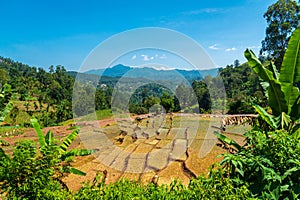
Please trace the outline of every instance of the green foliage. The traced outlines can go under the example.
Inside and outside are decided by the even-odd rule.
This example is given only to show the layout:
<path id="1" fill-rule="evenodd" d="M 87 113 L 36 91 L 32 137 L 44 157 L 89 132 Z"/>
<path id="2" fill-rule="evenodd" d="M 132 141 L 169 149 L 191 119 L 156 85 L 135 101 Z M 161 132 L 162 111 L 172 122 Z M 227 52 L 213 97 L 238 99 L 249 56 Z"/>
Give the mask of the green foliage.
<path id="1" fill-rule="evenodd" d="M 265 38 L 262 42 L 262 46 L 261 53 L 263 52 L 268 53 L 268 57 L 274 60 L 277 67 L 280 68 L 288 43 L 291 33 L 299 26 L 300 14 L 300 6 L 296 1 L 292 0 L 279 0 L 270 6 L 264 15 L 268 25 L 266 29 L 266 34 Z"/>
<path id="2" fill-rule="evenodd" d="M 253 69 L 257 73 L 261 79 L 269 84 L 268 91 L 268 99 L 270 107 L 271 107 L 273 116 L 267 113 L 261 108 L 257 105 L 255 105 L 255 109 L 259 112 L 261 118 L 272 128 L 284 129 L 293 132 L 295 131 L 296 125 L 295 121 L 300 118 L 300 103 L 299 101 L 300 95 L 298 87 L 296 85 L 300 80 L 300 27 L 295 30 L 290 39 L 288 48 L 283 61 L 279 76 L 276 71 L 275 73 L 274 67 L 271 67 L 272 71 L 264 67 L 258 59 L 257 59 L 252 51 L 247 49 L 245 52 L 245 56 L 248 60 L 249 64 Z"/>
<path id="3" fill-rule="evenodd" d="M 253 104 L 253 106 L 255 110 L 259 115 L 260 117 L 264 119 L 264 120 L 271 128 L 275 129 L 277 126 L 273 115 L 271 115 L 268 113 L 261 107 L 255 104 Z"/>
<path id="4" fill-rule="evenodd" d="M 246 148 L 242 148 L 237 154 L 225 154 L 222 162 L 221 163 L 226 169 L 232 179 L 236 179 L 242 182 L 249 184 L 249 188 L 253 194 L 257 197 L 265 199 L 282 199 L 287 198 L 292 199 L 296 199 L 300 197 L 300 164 L 299 160 L 300 154 L 300 147 L 298 139 L 288 133 L 288 132 L 278 130 L 273 132 L 251 131 L 246 133 L 247 139 Z"/>
<path id="5" fill-rule="evenodd" d="M 67 158 L 74 156 L 84 156 L 89 155 L 95 152 L 94 150 L 88 150 L 74 149 L 69 151 L 67 150 L 71 144 L 78 135 L 79 131 L 78 129 L 75 130 L 67 136 L 61 144 L 60 146 L 57 146 L 55 142 L 53 133 L 50 130 L 45 137 L 38 123 L 37 119 L 32 118 L 31 121 L 32 125 L 36 132 L 38 137 L 41 151 L 42 155 L 50 149 L 55 148 L 61 161 L 67 161 Z M 67 165 L 63 165 L 62 171 L 73 173 L 79 175 L 85 175 L 85 173 L 79 170 L 69 166 L 68 162 Z"/>
<path id="6" fill-rule="evenodd" d="M 255 73 L 257 73 L 262 80 L 269 83 L 268 96 L 269 104 L 275 114 L 278 114 L 282 112 L 287 112 L 287 105 L 286 105 L 283 92 L 281 90 L 281 86 L 279 80 L 275 79 L 272 72 L 263 66 L 261 63 L 252 51 L 247 49 L 245 52 L 245 56 L 247 59 L 250 66 L 251 66 Z"/>
<path id="7" fill-rule="evenodd" d="M 222 79 L 226 92 L 226 97 L 228 108 L 228 114 L 237 114 L 254 113 L 254 110 L 251 105 L 253 103 L 260 105 L 264 107 L 266 106 L 266 99 L 263 93 L 263 88 L 260 84 L 259 79 L 257 75 L 251 68 L 247 63 L 237 66 L 229 65 L 224 68 L 220 70 L 220 76 Z"/>
<path id="8" fill-rule="evenodd" d="M 2 123 L 13 108 L 13 104 L 10 100 L 12 94 L 11 85 L 7 84 L 5 84 L 4 83 L 3 88 L 1 84 L 0 87 L 0 123 Z"/>
<path id="9" fill-rule="evenodd" d="M 236 148 L 236 150 L 240 151 L 242 148 L 238 143 L 224 135 L 219 133 L 215 131 L 214 133 L 220 141 L 221 141 Z"/>
<path id="10" fill-rule="evenodd" d="M 0 64 L 0 72 L 4 71 L 8 73 L 2 74 L 9 77 L 4 80 L 11 85 L 11 87 L 16 94 L 16 98 L 21 101 L 26 101 L 24 105 L 17 108 L 22 109 L 32 115 L 34 111 L 29 108 L 30 101 L 34 101 L 35 105 L 34 115 L 41 120 L 40 121 L 44 126 L 48 126 L 52 124 L 56 124 L 65 120 L 72 118 L 71 106 L 72 92 L 72 88 L 74 84 L 74 78 L 68 75 L 64 67 L 59 65 L 54 69 L 52 73 L 47 73 L 44 69 L 40 68 L 30 67 L 21 63 L 15 62 L 10 59 L 0 57 L 2 61 Z M 4 105 L 0 98 L 0 110 L 2 109 L 1 105 Z M 11 122 L 17 124 L 12 118 Z M 23 125 L 25 123 L 20 123 L 18 124 Z M 37 101 L 39 105 L 39 110 L 38 108 Z M 26 123 L 30 123 L 28 120 Z M 0 87 L 2 84 L 1 80 Z M 23 109 L 25 105 L 25 109 Z"/>
<path id="11" fill-rule="evenodd" d="M 93 199 L 97 200 L 104 199 L 165 199 L 238 199 L 251 199 L 251 194 L 246 185 L 240 186 L 236 184 L 234 180 L 227 178 L 225 171 L 220 168 L 215 169 L 211 169 L 208 177 L 201 176 L 196 179 L 192 179 L 187 187 L 175 180 L 169 185 L 165 185 L 157 186 L 151 183 L 146 185 L 143 185 L 137 182 L 132 182 L 123 179 L 113 184 L 106 185 L 101 177 L 102 176 L 97 176 L 93 182 L 87 183 L 79 190 L 75 196 L 75 199 Z"/>
<path id="12" fill-rule="evenodd" d="M 67 195 L 67 191 L 62 189 L 57 172 L 59 169 L 60 160 L 57 156 L 55 149 L 51 149 L 41 156 L 32 141 L 24 141 L 19 143 L 15 148 L 12 156 L 5 154 L 1 148 L 0 151 L 0 193 L 4 194 L 9 199 L 64 199 L 63 197 Z"/>
<path id="13" fill-rule="evenodd" d="M 1 88 L 3 84 L 7 83 L 9 80 L 9 75 L 8 73 L 5 69 L 1 69 L 0 67 L 0 88 Z"/>
<path id="14" fill-rule="evenodd" d="M 14 103 L 11 102 L 7 103 L 4 109 L 5 110 L 0 111 L 0 123 L 3 122 L 6 117 L 10 112 L 13 108 L 13 104 Z"/>
<path id="15" fill-rule="evenodd" d="M 170 89 L 167 88 L 161 85 L 154 83 L 150 83 L 152 84 L 147 84 L 138 88 L 132 95 L 129 101 L 129 112 L 137 114 L 143 114 L 151 112 L 160 112 L 161 110 L 160 105 L 168 112 L 179 111 L 175 109 L 181 106 L 178 105 L 178 101 L 175 96 Z M 119 102 L 122 104 L 125 102 Z"/>
<path id="16" fill-rule="evenodd" d="M 192 87 L 194 92 L 196 96 L 197 102 L 199 106 L 199 110 L 203 112 L 210 112 L 212 103 L 211 101 L 210 92 L 208 89 L 207 84 L 204 80 L 200 80 L 202 81 L 195 81 L 192 83 Z M 193 96 L 192 98 L 191 96 L 190 101 L 192 100 L 193 102 Z M 209 82 L 208 80 L 207 82 Z M 191 103 L 192 105 L 192 102 Z"/>
<path id="17" fill-rule="evenodd" d="M 166 113 L 173 111 L 173 110 L 175 106 L 174 101 L 174 97 L 171 95 L 165 92 L 163 92 L 161 98 L 161 105 L 163 106 L 166 111 Z"/>

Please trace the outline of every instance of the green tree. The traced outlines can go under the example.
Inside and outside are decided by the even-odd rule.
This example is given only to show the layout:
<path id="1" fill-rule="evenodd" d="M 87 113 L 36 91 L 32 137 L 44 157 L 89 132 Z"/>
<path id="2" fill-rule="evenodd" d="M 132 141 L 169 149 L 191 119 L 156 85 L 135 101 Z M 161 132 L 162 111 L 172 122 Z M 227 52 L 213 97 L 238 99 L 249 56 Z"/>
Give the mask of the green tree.
<path id="1" fill-rule="evenodd" d="M 264 40 L 262 41 L 262 45 L 261 54 L 265 52 L 267 53 L 269 57 L 275 61 L 275 65 L 280 69 L 283 59 L 288 43 L 290 37 L 292 32 L 298 27 L 300 19 L 300 7 L 296 1 L 292 0 L 279 0 L 270 6 L 264 15 L 264 17 L 267 21 L 266 36 Z"/>
<path id="2" fill-rule="evenodd" d="M 9 75 L 8 73 L 5 69 L 1 69 L 0 67 L 0 88 L 6 83 L 9 81 Z"/>
<path id="3" fill-rule="evenodd" d="M 194 81 L 192 85 L 194 91 L 197 97 L 200 112 L 206 112 L 210 111 L 212 103 L 211 100 L 209 91 L 206 83 L 202 80 L 200 81 Z"/>
<path id="4" fill-rule="evenodd" d="M 174 100 L 173 96 L 166 92 L 163 92 L 162 94 L 161 101 L 161 105 L 163 106 L 167 113 L 170 112 L 172 112 L 175 106 L 174 101 Z"/>
<path id="5" fill-rule="evenodd" d="M 240 66 L 240 63 L 238 59 L 237 58 L 234 62 L 234 67 L 236 67 Z"/>

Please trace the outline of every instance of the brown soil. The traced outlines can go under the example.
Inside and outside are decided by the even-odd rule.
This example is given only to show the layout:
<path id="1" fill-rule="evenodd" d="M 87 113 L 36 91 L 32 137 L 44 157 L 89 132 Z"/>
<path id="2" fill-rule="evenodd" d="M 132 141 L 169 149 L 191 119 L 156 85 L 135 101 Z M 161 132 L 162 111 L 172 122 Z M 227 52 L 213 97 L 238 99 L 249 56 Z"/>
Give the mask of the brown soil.
<path id="1" fill-rule="evenodd" d="M 87 173 L 87 176 L 70 175 L 64 178 L 63 180 L 71 190 L 77 190 L 82 186 L 81 182 L 92 181 L 98 173 L 102 173 L 106 183 L 113 183 L 123 178 L 140 181 L 144 183 L 154 182 L 156 184 L 169 184 L 172 180 L 177 179 L 187 185 L 190 179 L 202 174 L 206 175 L 210 166 L 214 163 L 219 162 L 221 158 L 216 157 L 226 151 L 220 147 L 214 145 L 209 153 L 201 159 L 199 153 L 204 137 L 203 135 L 197 135 L 193 141 L 190 140 L 187 129 L 182 130 L 173 127 L 167 132 L 164 125 L 158 125 L 161 127 L 156 127 L 159 131 L 154 135 L 144 134 L 145 127 L 124 127 L 127 131 L 132 129 L 133 133 L 121 131 L 114 119 L 106 119 L 87 123 L 81 129 L 83 132 L 81 137 L 75 140 L 70 148 L 86 148 L 86 142 L 99 151 L 92 155 L 84 157 L 77 157 L 73 166 Z M 22 139 L 28 139 L 37 140 L 36 134 L 33 129 L 26 129 L 25 133 L 21 135 L 1 138 L 10 143 L 11 147 L 5 147 L 5 151 L 12 152 L 12 146 L 18 141 Z M 51 130 L 56 138 L 62 139 L 72 131 L 69 126 L 57 126 L 42 129 L 44 133 Z M 107 141 L 102 143 L 98 143 L 99 138 L 106 128 L 111 132 L 115 131 L 114 135 L 104 134 L 113 145 L 108 146 Z M 227 134 L 230 138 L 237 139 L 239 143 L 243 143 L 243 136 Z M 153 119 L 146 119 L 150 122 L 144 123 L 148 126 Z"/>

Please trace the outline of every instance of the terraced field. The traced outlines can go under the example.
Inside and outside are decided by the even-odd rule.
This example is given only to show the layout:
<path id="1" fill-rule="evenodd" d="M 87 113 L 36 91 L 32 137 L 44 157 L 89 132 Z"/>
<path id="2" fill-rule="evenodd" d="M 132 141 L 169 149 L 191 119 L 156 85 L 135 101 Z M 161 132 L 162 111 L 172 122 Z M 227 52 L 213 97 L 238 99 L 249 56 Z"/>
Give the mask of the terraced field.
<path id="1" fill-rule="evenodd" d="M 216 156 L 226 151 L 216 145 L 218 141 L 213 133 L 222 123 L 222 119 L 220 116 L 185 114 L 163 114 L 161 115 L 149 115 L 132 117 L 124 116 L 92 121 L 84 121 L 80 120 L 75 124 L 81 128 L 79 136 L 72 144 L 70 148 L 76 148 L 97 149 L 96 153 L 92 155 L 84 157 L 77 157 L 73 165 L 88 174 L 84 176 L 70 175 L 64 179 L 70 189 L 76 190 L 80 188 L 82 182 L 92 181 L 98 172 L 103 174 L 106 183 L 111 183 L 123 178 L 145 182 L 153 182 L 157 184 L 168 184 L 174 179 L 178 179 L 186 185 L 191 178 L 207 172 L 212 163 L 217 162 L 221 159 Z M 16 142 L 23 139 L 28 139 L 37 140 L 35 131 L 31 128 L 27 128 L 22 135 L 2 135 L 1 140 L 12 144 L 4 148 L 6 152 L 12 153 L 13 147 Z M 249 125 L 231 126 L 226 126 L 226 132 L 230 132 L 229 136 L 242 144 L 243 138 L 242 133 L 249 129 Z M 69 124 L 64 126 L 49 127 L 43 129 L 44 134 L 51 129 L 57 139 L 62 139 L 67 135 L 73 131 Z"/>
<path id="2" fill-rule="evenodd" d="M 221 148 L 216 146 L 217 140 L 213 133 L 216 129 L 211 127 L 219 127 L 222 119 L 217 117 L 201 117 L 197 115 L 169 114 L 170 115 L 161 114 L 163 115 L 140 116 L 137 118 L 119 118 L 103 121 L 82 122 L 77 124 L 81 127 L 80 138 L 76 146 L 89 149 L 96 149 L 97 151 L 94 155 L 87 157 L 77 159 L 76 167 L 88 173 L 86 177 L 80 177 L 71 175 L 65 179 L 70 188 L 77 189 L 80 187 L 80 182 L 93 179 L 97 173 L 102 173 L 107 184 L 123 178 L 145 182 L 153 182 L 157 184 L 169 183 L 174 179 L 178 179 L 187 184 L 191 178 L 207 172 L 209 166 L 220 159 L 215 157 L 225 151 Z M 249 126 L 234 126 L 227 128 L 231 132 L 237 132 L 232 137 L 242 143 L 243 139 L 241 135 Z"/>

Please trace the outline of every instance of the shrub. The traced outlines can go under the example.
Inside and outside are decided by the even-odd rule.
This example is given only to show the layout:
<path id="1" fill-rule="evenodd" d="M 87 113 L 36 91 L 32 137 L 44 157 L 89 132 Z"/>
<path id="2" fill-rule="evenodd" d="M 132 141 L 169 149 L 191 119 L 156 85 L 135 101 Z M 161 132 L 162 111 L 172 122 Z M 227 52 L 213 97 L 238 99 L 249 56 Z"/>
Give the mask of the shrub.
<path id="1" fill-rule="evenodd" d="M 226 169 L 229 175 L 233 179 L 240 180 L 241 182 L 249 184 L 249 188 L 255 197 L 267 199 L 282 199 L 287 198 L 292 199 L 296 199 L 300 197 L 300 147 L 299 140 L 294 136 L 290 134 L 286 131 L 278 130 L 270 132 L 257 131 L 252 131 L 246 133 L 247 139 L 246 148 L 243 148 L 235 154 L 225 154 L 224 159 L 221 163 Z"/>
<path id="2" fill-rule="evenodd" d="M 167 199 L 217 199 L 247 199 L 251 198 L 251 194 L 245 185 L 237 186 L 235 180 L 228 178 L 224 170 L 219 167 L 215 169 L 211 169 L 208 178 L 201 176 L 196 179 L 192 179 L 187 187 L 175 180 L 169 185 L 165 185 L 157 186 L 152 183 L 145 185 L 143 185 L 137 182 L 133 182 L 126 180 L 121 180 L 113 184 L 106 185 L 101 177 L 102 176 L 97 176 L 93 182 L 87 183 L 79 190 L 75 196 L 75 199 L 85 200 L 92 199 L 96 200 L 105 199 Z"/>
<path id="3" fill-rule="evenodd" d="M 0 148 L 0 185 L 1 193 L 4 194 L 5 193 L 8 199 L 61 199 L 58 194 L 62 194 L 67 193 L 63 189 L 59 181 L 57 172 L 58 170 L 60 161 L 57 157 L 55 152 L 49 152 L 44 155 L 39 154 L 36 147 L 32 141 L 20 141 L 14 149 L 12 157 L 6 154 Z"/>

